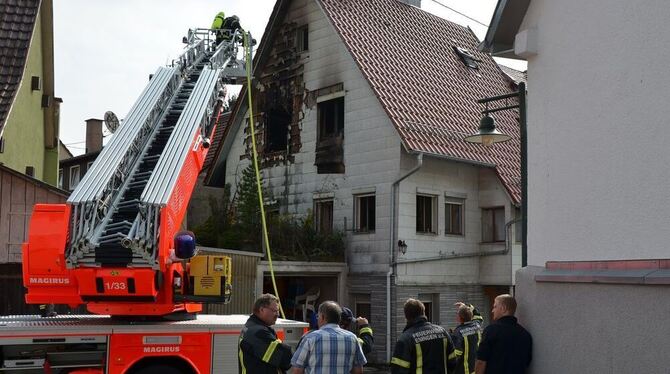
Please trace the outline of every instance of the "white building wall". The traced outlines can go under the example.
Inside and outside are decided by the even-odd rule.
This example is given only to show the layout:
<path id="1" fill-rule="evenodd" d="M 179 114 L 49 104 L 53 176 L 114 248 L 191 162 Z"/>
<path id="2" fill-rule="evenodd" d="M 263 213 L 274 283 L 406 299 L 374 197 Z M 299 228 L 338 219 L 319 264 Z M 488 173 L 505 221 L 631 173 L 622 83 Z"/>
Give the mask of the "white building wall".
<path id="1" fill-rule="evenodd" d="M 317 133 L 317 106 L 305 107 L 301 131 L 302 149 L 295 156 L 295 163 L 264 169 L 265 178 L 274 197 L 285 197 L 285 185 L 288 185 L 288 213 L 304 214 L 313 207 L 313 201 L 316 193 L 332 193 L 334 197 L 334 224 L 336 229 L 346 230 L 348 243 L 348 261 L 350 272 L 385 273 L 388 269 L 389 205 L 390 183 L 397 177 L 399 170 L 401 146 L 397 132 L 334 29 L 313 0 L 298 0 L 293 2 L 287 18 L 298 24 L 309 23 L 309 51 L 305 60 L 304 71 L 305 89 L 312 91 L 342 82 L 345 90 L 344 160 L 346 173 L 342 174 L 318 174 L 314 164 Z M 353 194 L 357 188 L 373 188 L 376 193 L 376 232 L 368 234 L 358 234 L 352 232 L 354 220 Z M 245 152 L 243 128 L 240 126 L 226 161 L 226 180 L 229 184 L 240 179 L 242 170 L 250 162 L 239 158 Z"/>
<path id="2" fill-rule="evenodd" d="M 667 72 L 670 50 L 668 46 L 668 22 L 670 10 L 665 1 L 657 0 L 641 3 L 625 1 L 533 0 L 520 30 L 536 28 L 538 40 L 538 54 L 528 59 L 529 101 L 528 123 L 529 165 L 528 265 L 542 266 L 549 260 L 602 260 L 667 258 L 667 245 L 670 235 L 664 228 L 670 216 L 670 189 L 666 188 L 670 171 L 668 121 L 670 108 L 667 104 L 670 76 Z"/>
<path id="3" fill-rule="evenodd" d="M 481 208 L 505 207 L 506 222 L 513 218 L 513 210 L 510 199 L 493 170 L 453 161 L 425 157 L 423 165 L 421 169 L 400 184 L 399 200 L 398 240 L 404 240 L 407 245 L 407 253 L 398 255 L 398 262 L 461 254 L 476 254 L 480 252 L 499 251 L 506 247 L 501 243 L 482 244 Z M 511 285 L 512 255 L 509 253 L 504 255 L 478 256 L 437 260 L 398 265 L 398 273 L 397 284 L 402 285 L 458 284 L 478 284 Z M 417 193 L 432 195 L 437 198 L 437 234 L 416 233 L 416 197 Z M 445 234 L 445 197 L 464 198 L 464 236 L 457 236 Z M 403 173 L 412 168 L 416 163 L 414 156 L 403 154 Z"/>

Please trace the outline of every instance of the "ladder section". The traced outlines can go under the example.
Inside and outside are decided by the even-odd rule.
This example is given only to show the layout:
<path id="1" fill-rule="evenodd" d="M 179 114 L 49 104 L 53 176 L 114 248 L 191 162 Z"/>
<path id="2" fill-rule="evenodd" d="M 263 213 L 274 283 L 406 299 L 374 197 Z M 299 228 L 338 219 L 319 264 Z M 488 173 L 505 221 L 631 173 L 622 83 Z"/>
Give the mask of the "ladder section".
<path id="1" fill-rule="evenodd" d="M 155 169 L 158 162 L 165 150 L 167 144 L 174 131 L 176 125 L 183 113 L 187 103 L 199 78 L 205 63 L 201 62 L 194 66 L 186 80 L 182 85 L 166 112 L 160 124 L 156 129 L 149 144 L 140 158 L 136 168 L 132 172 L 123 188 L 123 192 L 119 200 L 115 202 L 113 212 L 108 221 L 104 224 L 93 256 L 85 256 L 84 262 L 93 263 L 97 266 L 132 267 L 144 267 L 151 266 L 156 255 L 155 251 L 136 252 L 132 248 L 132 242 L 127 238 L 139 229 L 137 218 L 140 213 L 140 197 Z"/>

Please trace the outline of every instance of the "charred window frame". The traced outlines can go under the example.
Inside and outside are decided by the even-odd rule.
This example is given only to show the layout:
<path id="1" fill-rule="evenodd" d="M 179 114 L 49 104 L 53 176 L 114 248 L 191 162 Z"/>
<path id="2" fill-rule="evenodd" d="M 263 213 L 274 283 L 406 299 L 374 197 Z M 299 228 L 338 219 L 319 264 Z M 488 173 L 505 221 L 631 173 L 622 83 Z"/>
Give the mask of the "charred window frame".
<path id="1" fill-rule="evenodd" d="M 265 138 L 264 149 L 265 153 L 279 152 L 283 152 L 287 150 L 289 142 L 289 130 L 291 122 L 291 114 L 280 108 L 274 108 L 267 111 L 264 116 L 265 126 Z"/>
<path id="2" fill-rule="evenodd" d="M 360 233 L 371 233 L 375 231 L 376 209 L 376 201 L 375 194 L 363 194 L 359 195 L 355 195 L 354 198 L 355 232 Z"/>
<path id="3" fill-rule="evenodd" d="M 344 128 L 344 97 L 343 96 L 328 100 L 318 102 L 318 132 L 319 130 L 318 140 L 322 141 L 342 136 Z"/>
<path id="4" fill-rule="evenodd" d="M 315 221 L 316 231 L 321 234 L 329 234 L 333 232 L 333 212 L 334 204 L 333 199 L 320 199 L 314 201 Z"/>
<path id="5" fill-rule="evenodd" d="M 318 174 L 326 174 L 330 173 L 341 174 L 345 173 L 344 156 L 344 133 L 345 101 L 344 99 L 345 93 L 342 82 L 331 86 L 317 90 L 317 136 L 315 162 Z"/>
<path id="6" fill-rule="evenodd" d="M 504 207 L 494 207 L 492 208 L 486 208 L 482 209 L 482 242 L 488 243 L 505 242 L 505 211 Z"/>

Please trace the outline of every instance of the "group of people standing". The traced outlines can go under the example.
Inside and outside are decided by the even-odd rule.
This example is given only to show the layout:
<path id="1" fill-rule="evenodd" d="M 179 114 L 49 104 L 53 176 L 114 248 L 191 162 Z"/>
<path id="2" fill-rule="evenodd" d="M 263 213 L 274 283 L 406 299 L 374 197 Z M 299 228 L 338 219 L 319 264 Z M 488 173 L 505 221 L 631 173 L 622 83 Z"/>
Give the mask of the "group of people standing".
<path id="1" fill-rule="evenodd" d="M 263 294 L 254 304 L 253 311 L 241 333 L 239 343 L 239 373 L 244 374 L 282 373 L 292 368 L 292 373 L 362 373 L 362 368 L 367 362 L 365 354 L 371 352 L 373 341 L 373 332 L 366 319 L 362 317 L 354 319 L 353 314 L 348 308 L 343 308 L 335 301 L 325 301 L 319 305 L 317 318 L 318 330 L 314 330 L 302 337 L 295 352 L 292 354 L 291 348 L 280 340 L 272 328 L 279 315 L 279 300 L 272 294 Z M 355 325 L 358 332 L 358 336 L 349 330 Z"/>
<path id="2" fill-rule="evenodd" d="M 494 373 L 523 374 L 530 363 L 532 356 L 532 339 L 529 333 L 519 324 L 514 316 L 516 309 L 516 301 L 510 294 L 496 296 L 492 311 L 493 322 L 484 329 L 481 314 L 471 304 L 457 303 L 456 319 L 459 325 L 451 332 L 442 327 L 428 322 L 423 302 L 411 298 L 406 301 L 403 308 L 407 324 L 397 341 L 391 361 L 391 374 L 415 374 L 490 374 Z M 365 355 L 371 351 L 374 342 L 372 330 L 367 320 L 362 317 L 355 318 L 350 310 L 333 301 L 325 301 L 319 305 L 317 318 L 318 330 L 311 331 L 302 337 L 295 352 L 280 340 L 272 328 L 279 315 L 279 301 L 274 295 L 264 294 L 254 303 L 253 312 L 241 333 L 239 341 L 239 370 L 241 374 L 283 373 L 292 368 L 292 373 L 362 373 L 362 368 L 367 362 Z"/>
<path id="3" fill-rule="evenodd" d="M 516 310 L 516 302 L 513 296 L 506 293 L 495 298 L 492 310 L 493 323 L 483 329 L 483 320 L 477 309 L 470 305 L 461 302 L 457 303 L 456 319 L 459 325 L 449 333 L 442 327 L 428 322 L 425 313 L 425 307 L 421 301 L 409 298 L 404 305 L 404 312 L 407 324 L 396 344 L 391 362 L 391 373 L 396 374 L 422 373 L 451 374 L 524 374 L 532 359 L 532 337 L 519 323 L 514 315 Z"/>

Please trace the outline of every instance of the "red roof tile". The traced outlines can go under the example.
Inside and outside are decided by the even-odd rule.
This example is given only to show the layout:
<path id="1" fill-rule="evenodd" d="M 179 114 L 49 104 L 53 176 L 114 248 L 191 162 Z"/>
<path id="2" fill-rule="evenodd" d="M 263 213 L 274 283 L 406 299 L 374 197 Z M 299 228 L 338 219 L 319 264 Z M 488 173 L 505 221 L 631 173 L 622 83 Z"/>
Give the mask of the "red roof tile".
<path id="1" fill-rule="evenodd" d="M 477 130 L 483 107 L 476 100 L 510 92 L 509 81 L 490 56 L 477 51 L 478 40 L 469 29 L 395 0 L 318 0 L 394 124 L 405 146 L 409 150 L 462 161 L 495 166 L 496 171 L 515 203 L 520 203 L 520 151 L 518 113 L 509 110 L 492 114 L 499 130 L 512 136 L 512 140 L 489 147 L 467 143 L 462 139 Z M 453 47 L 466 48 L 478 61 L 478 69 L 467 68 Z"/>

